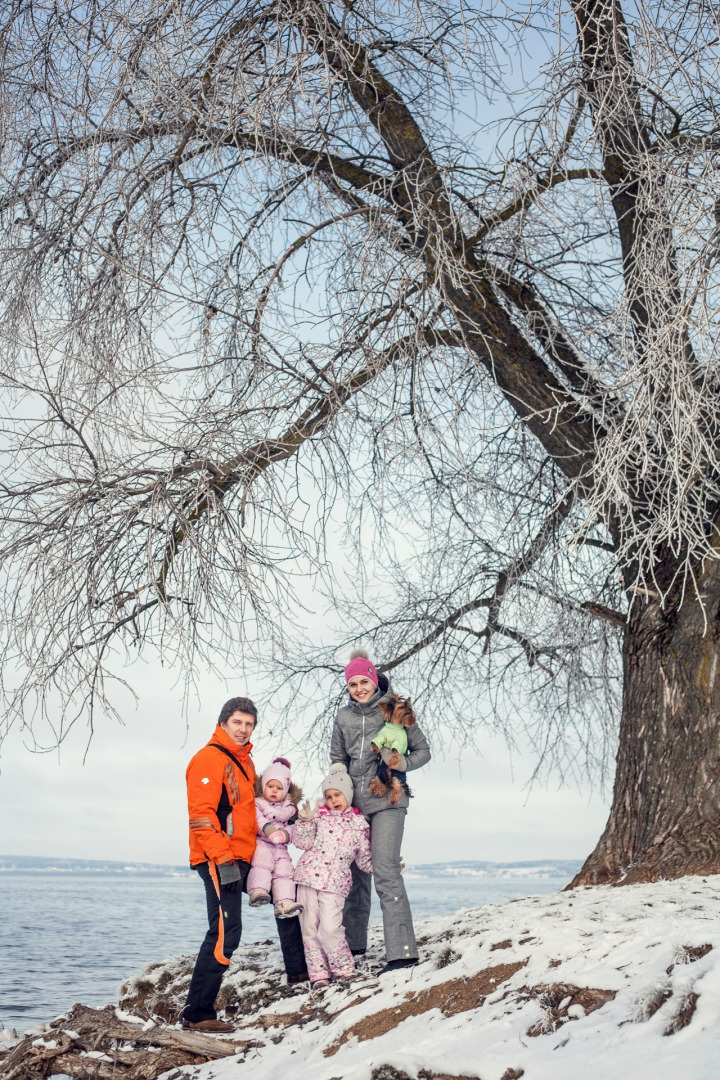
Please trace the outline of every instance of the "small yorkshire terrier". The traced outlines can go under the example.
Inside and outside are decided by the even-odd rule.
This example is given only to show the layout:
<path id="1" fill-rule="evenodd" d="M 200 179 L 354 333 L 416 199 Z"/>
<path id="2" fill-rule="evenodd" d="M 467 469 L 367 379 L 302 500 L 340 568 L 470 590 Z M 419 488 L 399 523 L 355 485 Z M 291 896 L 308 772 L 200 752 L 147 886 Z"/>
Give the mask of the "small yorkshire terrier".
<path id="1" fill-rule="evenodd" d="M 390 786 L 388 803 L 392 805 L 397 804 L 405 786 L 405 772 L 396 768 L 400 762 L 400 755 L 406 755 L 408 747 L 407 729 L 415 724 L 417 719 L 412 707 L 410 698 L 402 698 L 391 692 L 379 700 L 378 705 L 385 720 L 385 725 L 374 738 L 371 745 L 374 752 L 379 752 L 384 748 L 391 750 L 387 762 L 381 759 L 377 772 L 368 789 L 369 793 L 381 797 L 386 795 Z"/>

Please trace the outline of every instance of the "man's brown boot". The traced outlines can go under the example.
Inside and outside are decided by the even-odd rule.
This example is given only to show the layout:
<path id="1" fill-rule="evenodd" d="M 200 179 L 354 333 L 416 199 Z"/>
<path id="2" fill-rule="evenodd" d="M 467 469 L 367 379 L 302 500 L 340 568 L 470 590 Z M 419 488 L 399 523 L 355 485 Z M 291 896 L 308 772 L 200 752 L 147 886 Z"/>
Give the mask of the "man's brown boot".
<path id="1" fill-rule="evenodd" d="M 191 1022 L 183 1020 L 183 1029 L 210 1033 L 229 1033 L 235 1031 L 235 1025 L 216 1019 L 207 1019 L 196 1022 Z"/>

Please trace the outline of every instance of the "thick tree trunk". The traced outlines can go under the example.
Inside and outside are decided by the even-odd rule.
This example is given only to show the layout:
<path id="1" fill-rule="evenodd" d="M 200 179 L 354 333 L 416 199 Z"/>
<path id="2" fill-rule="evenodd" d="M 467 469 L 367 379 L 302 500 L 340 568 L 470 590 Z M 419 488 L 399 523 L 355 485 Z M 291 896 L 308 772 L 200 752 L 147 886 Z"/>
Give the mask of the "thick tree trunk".
<path id="1" fill-rule="evenodd" d="M 663 615 L 656 600 L 635 604 L 624 637 L 624 692 L 613 802 L 607 826 L 597 846 L 569 887 L 585 884 L 625 884 L 693 874 L 720 873 L 720 630 L 716 599 L 718 570 L 714 567 L 701 583 L 706 613 L 696 599 L 687 600 L 671 619 Z"/>

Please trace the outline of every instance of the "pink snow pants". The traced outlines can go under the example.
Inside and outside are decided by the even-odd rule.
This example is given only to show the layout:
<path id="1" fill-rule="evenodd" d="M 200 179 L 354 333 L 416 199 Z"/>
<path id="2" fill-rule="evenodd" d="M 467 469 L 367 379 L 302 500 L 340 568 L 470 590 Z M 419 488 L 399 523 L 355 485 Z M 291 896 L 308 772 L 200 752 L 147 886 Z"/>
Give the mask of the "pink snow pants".
<path id="1" fill-rule="evenodd" d="M 307 965 L 307 969 L 311 984 L 329 978 L 331 974 L 340 978 L 351 977 L 355 971 L 355 962 L 346 940 L 342 919 L 345 898 L 338 894 L 323 892 L 304 885 L 297 885 L 297 901 L 304 906 L 299 916 Z"/>
<path id="2" fill-rule="evenodd" d="M 293 865 L 285 844 L 274 845 L 258 837 L 255 851 L 247 880 L 247 890 L 249 894 L 260 888 L 271 895 L 275 904 L 288 900 L 295 901 L 295 886 L 293 878 Z"/>

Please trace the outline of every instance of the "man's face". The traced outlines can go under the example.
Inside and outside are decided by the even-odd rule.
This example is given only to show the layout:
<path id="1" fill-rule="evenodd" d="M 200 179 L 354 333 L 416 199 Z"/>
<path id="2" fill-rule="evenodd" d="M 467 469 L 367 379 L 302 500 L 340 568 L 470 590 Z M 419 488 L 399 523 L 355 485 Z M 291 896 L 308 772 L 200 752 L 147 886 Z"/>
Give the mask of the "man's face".
<path id="1" fill-rule="evenodd" d="M 255 719 L 251 714 L 235 711 L 221 726 L 237 746 L 244 746 L 250 741 L 255 724 Z"/>
<path id="2" fill-rule="evenodd" d="M 348 689 L 351 697 L 358 702 L 363 702 L 368 700 L 376 692 L 376 688 L 374 684 L 369 678 L 362 676 L 354 676 L 348 683 Z"/>

